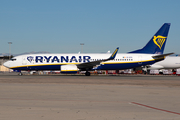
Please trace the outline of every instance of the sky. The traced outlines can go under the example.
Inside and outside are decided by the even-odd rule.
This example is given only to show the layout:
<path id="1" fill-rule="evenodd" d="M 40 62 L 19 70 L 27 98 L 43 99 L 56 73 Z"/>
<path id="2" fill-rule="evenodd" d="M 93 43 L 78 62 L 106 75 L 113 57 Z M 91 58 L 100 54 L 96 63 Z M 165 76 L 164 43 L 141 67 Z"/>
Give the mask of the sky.
<path id="1" fill-rule="evenodd" d="M 113 52 L 117 46 L 119 49 L 119 53 L 126 53 L 144 47 L 151 38 L 164 23 L 171 23 L 171 25 L 164 53 L 174 52 L 180 55 L 180 37 L 179 39 L 180 31 L 180 0 L 0 0 L 0 53 L 9 53 L 9 46 L 8 42 L 12 42 L 11 47 L 11 54 L 18 54 L 35 51 L 35 52 L 44 51 L 55 53 L 77 53 L 83 49 L 83 53 L 100 53 L 109 51 Z M 84 43 L 83 47 L 80 43 Z"/>

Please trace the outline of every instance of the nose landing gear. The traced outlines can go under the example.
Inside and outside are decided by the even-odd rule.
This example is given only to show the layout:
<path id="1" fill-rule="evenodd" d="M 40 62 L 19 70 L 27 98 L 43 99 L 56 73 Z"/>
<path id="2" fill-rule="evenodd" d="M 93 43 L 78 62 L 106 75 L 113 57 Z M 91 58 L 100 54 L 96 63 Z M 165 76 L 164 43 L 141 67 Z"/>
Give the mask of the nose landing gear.
<path id="1" fill-rule="evenodd" d="M 21 72 L 17 75 L 22 76 L 23 74 Z"/>

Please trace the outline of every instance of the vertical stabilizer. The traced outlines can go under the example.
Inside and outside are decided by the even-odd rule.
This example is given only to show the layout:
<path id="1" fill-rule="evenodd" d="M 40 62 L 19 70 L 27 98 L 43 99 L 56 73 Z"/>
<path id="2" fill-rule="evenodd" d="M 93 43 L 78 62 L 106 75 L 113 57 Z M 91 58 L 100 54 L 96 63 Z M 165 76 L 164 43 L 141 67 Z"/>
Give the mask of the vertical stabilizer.
<path id="1" fill-rule="evenodd" d="M 139 53 L 154 54 L 163 54 L 167 38 L 170 26 L 170 23 L 164 23 L 162 26 L 150 40 L 142 49 L 139 49 L 128 53 Z"/>

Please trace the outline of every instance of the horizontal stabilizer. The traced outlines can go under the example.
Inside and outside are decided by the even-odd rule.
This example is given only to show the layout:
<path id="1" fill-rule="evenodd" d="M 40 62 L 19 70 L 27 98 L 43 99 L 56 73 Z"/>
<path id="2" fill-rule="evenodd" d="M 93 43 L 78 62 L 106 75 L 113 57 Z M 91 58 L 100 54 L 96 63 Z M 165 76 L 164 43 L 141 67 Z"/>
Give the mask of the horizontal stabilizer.
<path id="1" fill-rule="evenodd" d="M 166 54 L 159 55 L 151 56 L 155 59 L 159 59 L 164 58 L 169 55 L 174 54 L 175 53 L 168 53 Z"/>

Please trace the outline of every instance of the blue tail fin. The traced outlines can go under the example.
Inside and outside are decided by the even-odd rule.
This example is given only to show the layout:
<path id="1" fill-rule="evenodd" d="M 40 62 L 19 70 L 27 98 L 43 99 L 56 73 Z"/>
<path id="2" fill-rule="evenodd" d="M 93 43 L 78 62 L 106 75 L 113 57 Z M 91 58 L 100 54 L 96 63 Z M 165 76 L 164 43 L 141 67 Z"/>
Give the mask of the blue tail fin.
<path id="1" fill-rule="evenodd" d="M 157 32 L 150 40 L 146 45 L 147 46 L 145 46 L 141 49 L 139 49 L 128 53 L 139 53 L 154 54 L 163 54 L 167 38 L 170 26 L 170 23 L 164 23 L 162 26 Z"/>

